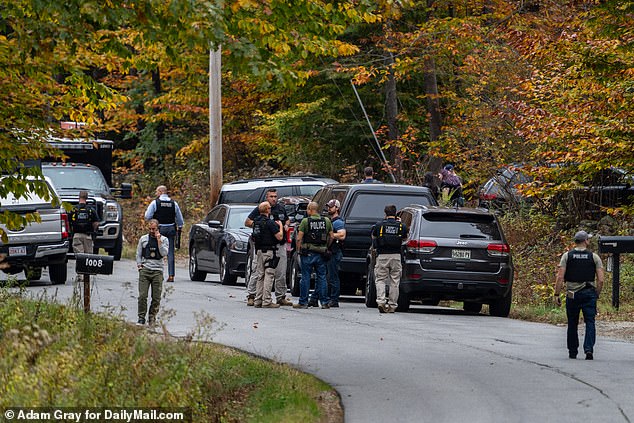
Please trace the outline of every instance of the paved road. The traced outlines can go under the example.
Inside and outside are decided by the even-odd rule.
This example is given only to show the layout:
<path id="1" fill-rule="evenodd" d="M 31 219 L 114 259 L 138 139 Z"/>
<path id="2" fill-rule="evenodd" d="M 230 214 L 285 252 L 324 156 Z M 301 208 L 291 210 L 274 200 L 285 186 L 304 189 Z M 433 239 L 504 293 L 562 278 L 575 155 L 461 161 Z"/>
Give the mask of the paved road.
<path id="1" fill-rule="evenodd" d="M 210 274 L 207 282 L 190 282 L 185 268 L 178 268 L 176 282 L 167 286 L 166 298 L 163 303 L 164 321 L 169 331 L 178 336 L 195 333 L 197 316 L 203 311 L 216 319 L 214 341 L 293 365 L 322 379 L 334 386 L 342 397 L 347 422 L 385 421 L 390 422 L 627 422 L 634 420 L 634 371 L 634 344 L 598 337 L 594 361 L 568 360 L 565 346 L 565 328 L 482 315 L 468 315 L 460 311 L 429 307 L 414 307 L 410 313 L 380 314 L 374 309 L 367 309 L 359 299 L 344 301 L 339 309 L 256 309 L 245 305 L 243 285 L 225 287 L 209 280 L 219 280 Z M 124 260 L 116 263 L 114 276 L 97 276 L 92 295 L 92 309 L 118 311 L 129 321 L 136 321 L 136 270 L 133 262 Z M 33 286 L 28 290 L 39 295 L 44 290 L 63 301 L 73 292 L 69 282 L 66 286 Z"/>

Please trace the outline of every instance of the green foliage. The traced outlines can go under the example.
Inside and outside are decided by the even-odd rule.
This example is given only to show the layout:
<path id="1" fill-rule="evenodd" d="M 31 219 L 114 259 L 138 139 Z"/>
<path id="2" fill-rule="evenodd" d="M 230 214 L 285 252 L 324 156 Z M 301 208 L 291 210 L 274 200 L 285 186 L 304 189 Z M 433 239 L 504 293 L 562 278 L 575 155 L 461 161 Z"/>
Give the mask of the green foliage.
<path id="1" fill-rule="evenodd" d="M 95 315 L 86 315 L 80 310 L 39 301 L 26 300 L 2 290 L 0 294 L 0 349 L 4 352 L 0 357 L 0 407 L 30 406 L 85 407 L 107 407 L 115 404 L 122 407 L 184 407 L 192 409 L 193 421 L 280 421 L 279 416 L 285 416 L 286 421 L 319 421 L 321 412 L 315 401 L 322 391 L 328 389 L 326 385 L 293 369 L 259 359 L 213 344 L 166 339 L 133 327 L 119 320 Z M 214 322 L 202 316 L 200 322 L 206 326 Z M 206 331 L 198 331 L 197 336 L 203 336 Z"/>

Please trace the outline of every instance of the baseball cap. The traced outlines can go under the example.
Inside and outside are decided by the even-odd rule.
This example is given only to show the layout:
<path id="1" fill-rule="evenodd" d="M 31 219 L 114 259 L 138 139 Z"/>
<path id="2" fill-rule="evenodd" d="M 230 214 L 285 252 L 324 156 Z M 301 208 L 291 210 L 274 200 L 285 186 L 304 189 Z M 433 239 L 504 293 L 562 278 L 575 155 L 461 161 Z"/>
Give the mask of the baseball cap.
<path id="1" fill-rule="evenodd" d="M 575 241 L 585 241 L 592 237 L 592 235 L 590 235 L 585 231 L 579 231 L 575 233 L 574 238 Z"/>
<path id="2" fill-rule="evenodd" d="M 327 204 L 328 207 L 336 207 L 338 209 L 340 208 L 340 204 L 339 200 L 335 199 L 331 199 Z"/>
<path id="3" fill-rule="evenodd" d="M 446 170 L 451 170 L 455 167 L 451 164 L 447 164 L 444 168 Z"/>

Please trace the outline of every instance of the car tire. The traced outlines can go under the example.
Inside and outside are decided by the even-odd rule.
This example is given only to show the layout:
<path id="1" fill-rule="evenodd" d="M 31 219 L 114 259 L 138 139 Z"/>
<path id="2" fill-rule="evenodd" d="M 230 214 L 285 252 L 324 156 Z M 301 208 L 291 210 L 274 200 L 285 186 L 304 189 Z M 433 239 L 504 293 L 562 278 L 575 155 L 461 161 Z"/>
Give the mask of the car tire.
<path id="1" fill-rule="evenodd" d="M 300 294 L 301 270 L 299 260 L 299 258 L 295 255 L 292 262 L 291 275 L 291 281 L 292 285 L 291 290 L 291 295 L 299 298 Z"/>
<path id="2" fill-rule="evenodd" d="M 62 263 L 48 265 L 49 275 L 52 284 L 57 285 L 65 284 L 67 277 L 67 262 Z"/>
<path id="3" fill-rule="evenodd" d="M 402 292 L 399 293 L 398 302 L 397 300 L 398 305 L 396 311 L 401 312 L 405 312 L 409 311 L 411 300 L 410 295 L 406 293 Z"/>
<path id="4" fill-rule="evenodd" d="M 481 311 L 483 304 L 477 302 L 465 301 L 463 305 L 463 309 L 465 312 L 477 314 Z"/>
<path id="5" fill-rule="evenodd" d="M 189 255 L 190 255 L 189 260 L 189 272 L 190 280 L 194 281 L 198 281 L 200 282 L 205 281 L 208 272 L 200 271 L 197 262 L 197 256 L 195 247 L 191 247 Z"/>
<path id="6" fill-rule="evenodd" d="M 509 289 L 508 293 L 503 297 L 497 300 L 490 302 L 489 307 L 489 315 L 497 317 L 509 317 L 512 300 L 512 291 Z"/>
<path id="7" fill-rule="evenodd" d="M 37 281 L 41 279 L 42 273 L 42 268 L 40 267 L 29 267 L 31 266 L 24 268 L 25 275 L 27 280 L 30 281 Z"/>
<path id="8" fill-rule="evenodd" d="M 228 257 L 227 248 L 223 248 L 220 255 L 220 265 L 219 269 L 221 284 L 224 285 L 235 285 L 237 281 L 237 276 L 230 273 L 227 267 Z"/>
<path id="9" fill-rule="evenodd" d="M 245 270 L 245 286 L 249 287 L 248 286 L 250 277 L 251 277 L 253 263 L 254 261 L 253 251 L 249 250 L 247 254 L 247 260 Z"/>
<path id="10" fill-rule="evenodd" d="M 376 288 L 374 273 L 374 269 L 370 266 L 369 266 L 367 274 L 365 293 L 365 304 L 367 308 L 377 308 L 377 303 L 376 299 L 377 295 Z"/>

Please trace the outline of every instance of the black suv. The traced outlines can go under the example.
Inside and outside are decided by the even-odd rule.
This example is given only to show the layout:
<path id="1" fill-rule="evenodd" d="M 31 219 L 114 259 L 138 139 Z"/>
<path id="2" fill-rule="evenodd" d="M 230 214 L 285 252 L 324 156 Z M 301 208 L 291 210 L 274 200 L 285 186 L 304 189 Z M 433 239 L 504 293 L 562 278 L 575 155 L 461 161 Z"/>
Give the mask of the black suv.
<path id="1" fill-rule="evenodd" d="M 403 246 L 403 268 L 398 301 L 398 311 L 408 311 L 412 299 L 420 300 L 426 305 L 437 305 L 440 300 L 451 300 L 464 301 L 464 311 L 479 313 L 484 303 L 488 303 L 491 316 L 507 317 L 510 312 L 514 271 L 510 249 L 495 215 L 483 209 L 409 206 L 400 211 L 400 218 L 409 228 L 409 235 Z M 374 283 L 374 257 L 369 253 L 366 295 L 366 306 L 376 308 L 376 289 Z"/>
<path id="2" fill-rule="evenodd" d="M 437 204 L 436 199 L 429 189 L 424 187 L 393 184 L 334 184 L 325 186 L 316 193 L 312 200 L 318 203 L 321 214 L 327 216 L 327 202 L 333 198 L 339 200 L 341 204 L 340 216 L 345 222 L 347 234 L 343 249 L 343 258 L 339 268 L 342 294 L 355 294 L 357 289 L 364 290 L 365 286 L 364 280 L 367 269 L 367 256 L 371 243 L 371 229 L 373 225 L 384 217 L 384 209 L 387 204 L 394 204 L 399 209 L 412 204 L 428 206 Z M 294 284 L 299 282 L 297 275 L 292 282 Z M 294 266 L 298 265 L 296 260 Z"/>

